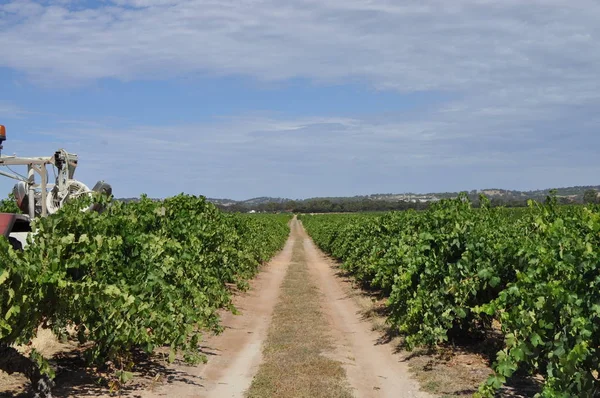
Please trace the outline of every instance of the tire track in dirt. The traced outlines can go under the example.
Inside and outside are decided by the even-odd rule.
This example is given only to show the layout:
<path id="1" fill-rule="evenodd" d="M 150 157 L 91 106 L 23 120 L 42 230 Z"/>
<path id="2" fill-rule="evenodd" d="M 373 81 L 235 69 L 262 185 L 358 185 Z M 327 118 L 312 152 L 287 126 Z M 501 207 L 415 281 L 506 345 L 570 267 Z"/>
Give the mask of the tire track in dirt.
<path id="1" fill-rule="evenodd" d="M 301 232 L 299 238 L 303 240 L 304 249 L 308 266 L 317 286 L 323 294 L 323 308 L 336 341 L 336 350 L 333 357 L 343 362 L 348 381 L 353 388 L 355 396 L 368 398 L 383 397 L 407 398 L 412 397 L 425 398 L 433 396 L 421 390 L 417 381 L 411 378 L 407 364 L 401 362 L 399 357 L 393 353 L 393 349 L 388 345 L 378 343 L 380 336 L 372 330 L 371 323 L 367 320 L 361 320 L 360 309 L 354 300 L 346 294 L 341 281 L 337 276 L 332 262 L 317 248 L 301 226 Z"/>
<path id="2" fill-rule="evenodd" d="M 280 296 L 272 317 L 270 328 L 263 349 L 263 360 L 247 394 L 251 398 L 298 397 L 325 398 L 353 398 L 352 391 L 346 379 L 346 373 L 340 361 L 332 358 L 329 354 L 334 348 L 333 336 L 329 332 L 329 327 L 322 309 L 322 294 L 316 286 L 308 269 L 302 240 L 297 240 L 293 248 L 292 261 L 282 284 Z"/>

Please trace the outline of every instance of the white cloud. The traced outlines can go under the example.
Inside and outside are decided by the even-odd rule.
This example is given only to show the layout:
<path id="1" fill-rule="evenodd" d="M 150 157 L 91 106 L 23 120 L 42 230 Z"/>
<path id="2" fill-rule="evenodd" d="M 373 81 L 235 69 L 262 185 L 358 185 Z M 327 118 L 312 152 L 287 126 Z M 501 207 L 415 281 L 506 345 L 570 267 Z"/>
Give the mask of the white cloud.
<path id="1" fill-rule="evenodd" d="M 237 116 L 194 125 L 158 129 L 141 125 L 130 128 L 88 124 L 63 137 L 82 153 L 83 164 L 105 172 L 126 193 L 129 188 L 123 170 L 150 185 L 173 185 L 166 176 L 180 176 L 200 192 L 236 196 L 267 193 L 268 182 L 254 187 L 252 175 L 280 176 L 281 196 L 293 187 L 290 177 L 307 186 L 300 172 L 308 169 L 317 180 L 313 189 L 348 189 L 347 173 L 368 180 L 361 190 L 365 193 L 393 183 L 403 192 L 402 184 L 413 181 L 410 190 L 417 190 L 419 179 L 434 177 L 455 187 L 471 184 L 480 189 L 491 175 L 511 187 L 570 184 L 566 177 L 572 169 L 571 183 L 593 179 L 599 168 L 588 159 L 599 144 L 600 104 L 600 3 L 590 0 L 567 2 L 560 0 L 454 0 L 402 1 L 378 0 L 124 0 L 104 1 L 86 9 L 86 1 L 19 1 L 0 4 L 0 65 L 24 72 L 33 80 L 44 85 L 87 84 L 103 77 L 126 80 L 171 78 L 175 76 L 204 76 L 241 75 L 265 82 L 300 78 L 319 83 L 344 83 L 356 81 L 375 88 L 409 92 L 423 91 L 450 92 L 455 99 L 437 108 L 392 115 L 308 117 Z M 561 183 L 540 172 L 545 166 Z M 0 116 L 12 109 L 0 102 Z M 446 178 L 443 172 L 469 173 Z M 148 168 L 161 177 L 148 176 Z M 102 146 L 97 136 L 109 143 Z"/>
<path id="2" fill-rule="evenodd" d="M 265 80 L 305 77 L 319 81 L 337 81 L 350 78 L 363 79 L 376 86 L 404 90 L 463 90 L 526 88 L 545 82 L 548 87 L 576 89 L 570 97 L 597 97 L 598 82 L 595 76 L 600 60 L 599 28 L 600 4 L 590 0 L 567 3 L 563 1 L 526 2 L 518 1 L 488 2 L 469 0 L 415 2 L 316 0 L 276 1 L 272 0 L 223 1 L 205 0 L 119 0 L 94 9 L 71 8 L 62 4 L 42 5 L 29 1 L 14 1 L 2 6 L 1 48 L 5 49 L 1 62 L 5 66 L 27 71 L 35 78 L 43 80 L 87 80 L 107 77 L 125 79 L 172 76 L 176 74 L 242 74 Z"/>

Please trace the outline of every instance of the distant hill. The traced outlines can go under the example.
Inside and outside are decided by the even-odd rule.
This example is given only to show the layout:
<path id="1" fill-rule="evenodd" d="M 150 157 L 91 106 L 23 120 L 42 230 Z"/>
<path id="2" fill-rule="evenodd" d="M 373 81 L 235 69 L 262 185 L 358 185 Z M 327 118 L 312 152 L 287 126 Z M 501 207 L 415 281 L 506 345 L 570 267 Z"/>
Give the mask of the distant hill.
<path id="1" fill-rule="evenodd" d="M 207 198 L 207 201 L 224 206 L 234 205 L 235 204 L 249 206 L 254 206 L 269 203 L 284 203 L 292 199 L 281 198 L 265 197 L 256 197 L 258 198 L 253 198 L 245 200 L 239 201 L 228 199 L 211 198 Z"/>
<path id="2" fill-rule="evenodd" d="M 370 200 L 377 201 L 403 201 L 415 203 L 419 202 L 423 203 L 437 201 L 441 199 L 457 197 L 460 192 L 438 192 L 436 193 L 382 193 L 366 195 L 360 195 L 349 197 L 315 197 L 299 200 L 285 198 L 259 197 L 241 201 L 237 201 L 228 199 L 220 199 L 208 198 L 207 200 L 222 206 L 236 206 L 250 207 L 264 205 L 269 203 L 304 202 L 315 201 L 346 202 Z M 477 196 L 481 193 L 491 199 L 496 199 L 506 201 L 526 201 L 530 199 L 537 200 L 543 200 L 549 195 L 551 191 L 555 190 L 557 197 L 566 199 L 573 202 L 582 201 L 585 191 L 590 190 L 600 191 L 600 185 L 592 186 L 577 186 L 561 188 L 551 188 L 539 190 L 524 191 L 500 189 L 501 188 L 490 188 L 479 190 L 468 191 L 469 196 Z"/>

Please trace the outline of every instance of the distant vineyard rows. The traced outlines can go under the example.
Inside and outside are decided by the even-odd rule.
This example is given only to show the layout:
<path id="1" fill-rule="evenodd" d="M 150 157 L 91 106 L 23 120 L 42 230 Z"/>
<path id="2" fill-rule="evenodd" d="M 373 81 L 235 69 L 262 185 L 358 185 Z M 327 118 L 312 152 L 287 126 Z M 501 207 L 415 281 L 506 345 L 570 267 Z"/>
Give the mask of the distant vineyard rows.
<path id="1" fill-rule="evenodd" d="M 343 267 L 361 281 L 381 290 L 389 296 L 390 323 L 405 335 L 408 344 L 433 346 L 459 336 L 482 336 L 498 324 L 504 337 L 504 347 L 497 353 L 493 374 L 480 388 L 478 395 L 490 397 L 516 372 L 541 374 L 544 379 L 542 397 L 594 397 L 600 394 L 599 370 L 600 366 L 600 207 L 559 206 L 552 196 L 543 205 L 531 201 L 528 209 L 490 208 L 483 197 L 483 208 L 475 209 L 464 195 L 457 199 L 441 201 L 426 211 L 393 212 L 382 215 L 329 215 L 301 216 L 302 222 L 319 247 L 344 263 Z"/>

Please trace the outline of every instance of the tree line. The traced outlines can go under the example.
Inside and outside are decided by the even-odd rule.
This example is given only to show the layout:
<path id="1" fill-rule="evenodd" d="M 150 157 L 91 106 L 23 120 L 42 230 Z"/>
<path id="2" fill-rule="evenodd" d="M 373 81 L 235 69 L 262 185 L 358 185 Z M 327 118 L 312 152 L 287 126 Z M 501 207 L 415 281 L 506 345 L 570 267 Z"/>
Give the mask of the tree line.
<path id="1" fill-rule="evenodd" d="M 338 198 L 334 199 L 316 198 L 314 199 L 281 201 L 277 202 L 268 202 L 250 205 L 242 203 L 226 204 L 215 204 L 222 210 L 228 212 L 246 212 L 253 211 L 263 213 L 279 213 L 283 212 L 298 213 L 337 213 L 370 212 L 400 211 L 412 209 L 417 210 L 427 210 L 434 201 L 377 200 L 366 198 Z M 546 197 L 531 197 L 525 196 L 521 198 L 511 197 L 494 197 L 488 198 L 491 207 L 526 207 L 529 199 L 543 201 Z M 578 198 L 566 197 L 556 197 L 557 202 L 563 205 L 600 203 L 599 192 L 591 188 Z M 473 191 L 465 194 L 469 199 L 474 207 L 479 207 L 479 194 Z"/>

